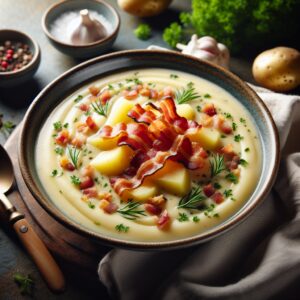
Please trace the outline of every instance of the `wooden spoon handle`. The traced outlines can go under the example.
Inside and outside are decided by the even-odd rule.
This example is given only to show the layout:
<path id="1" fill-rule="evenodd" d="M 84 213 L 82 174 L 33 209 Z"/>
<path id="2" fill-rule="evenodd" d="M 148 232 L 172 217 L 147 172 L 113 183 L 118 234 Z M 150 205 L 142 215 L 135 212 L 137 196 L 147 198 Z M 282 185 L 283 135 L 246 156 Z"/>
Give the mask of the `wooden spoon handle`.
<path id="1" fill-rule="evenodd" d="M 62 292 L 65 287 L 65 282 L 64 277 L 60 269 L 50 253 L 44 244 L 34 231 L 26 219 L 20 219 L 12 225 L 19 238 L 22 243 L 37 266 L 42 276 L 46 282 L 49 288 L 54 292 Z"/>

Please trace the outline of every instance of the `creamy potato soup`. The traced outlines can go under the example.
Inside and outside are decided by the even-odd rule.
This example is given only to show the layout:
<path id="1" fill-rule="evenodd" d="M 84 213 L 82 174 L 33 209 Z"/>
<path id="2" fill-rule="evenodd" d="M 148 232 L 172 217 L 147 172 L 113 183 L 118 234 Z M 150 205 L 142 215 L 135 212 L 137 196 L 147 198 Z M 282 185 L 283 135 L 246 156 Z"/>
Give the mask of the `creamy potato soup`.
<path id="1" fill-rule="evenodd" d="M 40 131 L 35 155 L 37 168 L 40 179 L 48 195 L 59 209 L 67 216 L 90 230 L 121 239 L 149 242 L 172 240 L 196 235 L 211 228 L 224 221 L 240 209 L 253 192 L 258 181 L 261 168 L 260 147 L 256 130 L 247 112 L 235 98 L 223 89 L 208 81 L 182 72 L 162 69 L 143 69 L 135 71 L 125 72 L 109 76 L 82 88 L 62 102 L 51 114 Z"/>

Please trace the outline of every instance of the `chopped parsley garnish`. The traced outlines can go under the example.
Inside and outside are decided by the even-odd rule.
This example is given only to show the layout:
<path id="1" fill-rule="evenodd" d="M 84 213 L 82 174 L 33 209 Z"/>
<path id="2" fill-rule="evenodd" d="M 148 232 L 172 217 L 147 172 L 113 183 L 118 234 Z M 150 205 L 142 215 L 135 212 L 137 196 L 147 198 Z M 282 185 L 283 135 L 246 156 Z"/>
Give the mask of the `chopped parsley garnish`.
<path id="1" fill-rule="evenodd" d="M 95 207 L 95 206 L 90 200 L 88 203 L 88 207 L 92 209 L 96 208 Z"/>
<path id="2" fill-rule="evenodd" d="M 247 166 L 248 164 L 248 162 L 244 159 L 240 159 L 239 164 L 243 166 Z"/>
<path id="3" fill-rule="evenodd" d="M 198 112 L 201 112 L 201 108 L 202 109 L 200 105 L 197 105 L 196 108 Z"/>
<path id="4" fill-rule="evenodd" d="M 240 122 L 245 124 L 246 122 L 247 121 L 243 118 L 240 118 Z"/>
<path id="5" fill-rule="evenodd" d="M 196 223 L 200 221 L 200 218 L 198 216 L 194 216 L 192 219 L 194 223 L 195 222 Z"/>
<path id="6" fill-rule="evenodd" d="M 26 276 L 20 273 L 17 273 L 13 275 L 13 278 L 16 283 L 17 283 L 20 289 L 21 294 L 23 295 L 27 295 L 32 296 L 34 286 L 34 282 L 32 278 L 28 275 Z"/>
<path id="7" fill-rule="evenodd" d="M 58 131 L 62 130 L 62 123 L 60 121 L 56 121 L 58 122 L 53 123 L 53 126 L 56 131 Z"/>
<path id="8" fill-rule="evenodd" d="M 228 197 L 227 198 L 231 196 L 232 196 L 232 189 L 227 189 L 229 190 L 225 190 L 223 194 L 226 196 L 224 197 Z"/>
<path id="9" fill-rule="evenodd" d="M 175 79 L 177 79 L 179 76 L 175 74 L 170 74 L 170 78 Z"/>
<path id="10" fill-rule="evenodd" d="M 245 150 L 245 152 L 249 152 L 250 150 L 251 149 L 247 147 Z"/>
<path id="11" fill-rule="evenodd" d="M 54 151 L 55 151 L 56 154 L 63 155 L 64 151 L 65 150 L 61 147 L 56 147 Z"/>
<path id="12" fill-rule="evenodd" d="M 139 39 L 144 40 L 148 40 L 151 36 L 151 28 L 148 24 L 142 23 L 144 24 L 139 24 L 137 28 L 134 31 L 135 36 Z"/>
<path id="13" fill-rule="evenodd" d="M 71 177 L 70 175 L 71 181 L 74 185 L 80 185 L 81 181 L 80 182 L 80 178 L 76 177 L 78 176 L 72 175 Z"/>
<path id="14" fill-rule="evenodd" d="M 221 173 L 221 172 L 225 170 L 224 157 L 224 156 L 217 154 L 213 154 L 211 159 L 209 160 L 210 164 L 210 168 L 211 178 L 215 177 L 216 176 Z"/>
<path id="15" fill-rule="evenodd" d="M 211 98 L 211 95 L 207 93 L 202 96 L 205 98 Z"/>
<path id="16" fill-rule="evenodd" d="M 229 173 L 225 176 L 226 179 L 234 183 L 235 184 L 239 183 L 238 182 L 238 177 L 231 172 Z"/>
<path id="17" fill-rule="evenodd" d="M 206 217 L 211 218 L 213 212 L 215 208 L 215 204 L 210 204 L 210 206 L 209 206 L 205 209 L 204 214 Z"/>
<path id="18" fill-rule="evenodd" d="M 108 84 L 108 88 L 109 90 L 113 90 L 115 88 L 110 84 Z"/>
<path id="19" fill-rule="evenodd" d="M 82 95 L 78 95 L 74 100 L 75 104 L 76 103 L 80 102 L 83 98 L 83 96 Z"/>
<path id="20" fill-rule="evenodd" d="M 189 82 L 187 85 L 188 88 L 192 88 L 194 86 L 194 82 Z"/>
<path id="21" fill-rule="evenodd" d="M 233 131 L 236 131 L 237 127 L 237 125 L 234 121 L 232 124 L 232 127 Z"/>
<path id="22" fill-rule="evenodd" d="M 213 186 L 215 189 L 219 189 L 223 187 L 217 182 L 213 184 Z"/>
<path id="23" fill-rule="evenodd" d="M 197 188 L 193 189 L 185 196 L 181 198 L 178 204 L 177 208 L 195 209 L 199 209 L 198 208 L 206 198 L 202 193 L 202 191 L 199 186 Z"/>
<path id="24" fill-rule="evenodd" d="M 66 123 L 62 126 L 65 128 L 68 128 L 69 124 L 70 123 Z"/>
<path id="25" fill-rule="evenodd" d="M 73 121 L 74 123 L 78 121 L 78 120 L 77 116 Z"/>
<path id="26" fill-rule="evenodd" d="M 234 141 L 239 142 L 242 140 L 243 140 L 244 137 L 239 134 L 234 136 Z"/>
<path id="27" fill-rule="evenodd" d="M 103 186 L 104 188 L 108 186 L 108 183 L 105 183 Z"/>
<path id="28" fill-rule="evenodd" d="M 115 229 L 119 232 L 124 232 L 125 233 L 129 231 L 129 227 L 122 224 L 122 223 L 117 225 L 116 224 Z"/>
<path id="29" fill-rule="evenodd" d="M 181 222 L 189 221 L 189 217 L 184 213 L 179 213 L 178 221 Z"/>
<path id="30" fill-rule="evenodd" d="M 229 113 L 225 112 L 224 114 L 227 119 L 232 119 L 232 115 Z"/>
<path id="31" fill-rule="evenodd" d="M 56 169 L 54 169 L 51 174 L 52 178 L 53 177 L 57 176 L 58 172 Z"/>

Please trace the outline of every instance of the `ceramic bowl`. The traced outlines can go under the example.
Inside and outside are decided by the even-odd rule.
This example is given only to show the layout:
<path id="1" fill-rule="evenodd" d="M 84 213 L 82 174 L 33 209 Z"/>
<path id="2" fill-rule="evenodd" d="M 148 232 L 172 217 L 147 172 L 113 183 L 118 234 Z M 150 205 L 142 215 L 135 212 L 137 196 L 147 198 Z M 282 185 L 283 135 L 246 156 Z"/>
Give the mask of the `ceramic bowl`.
<path id="1" fill-rule="evenodd" d="M 98 0 L 67 0 L 55 4 L 48 9 L 44 14 L 42 20 L 42 25 L 44 32 L 51 43 L 56 49 L 67 55 L 78 58 L 88 58 L 98 56 L 103 53 L 108 51 L 112 46 L 118 34 L 120 25 L 120 18 L 116 10 L 110 5 L 104 1 Z M 111 25 L 107 36 L 99 41 L 83 45 L 75 45 L 60 40 L 51 33 L 55 21 L 63 14 L 70 12 L 82 10 L 82 9 L 86 9 L 97 12 L 105 17 Z"/>
<path id="2" fill-rule="evenodd" d="M 19 161 L 23 177 L 30 190 L 39 203 L 55 218 L 69 228 L 98 241 L 109 245 L 145 250 L 159 250 L 189 246 L 212 239 L 225 232 L 239 223 L 252 213 L 255 208 L 261 203 L 270 190 L 277 173 L 279 161 L 279 144 L 277 130 L 273 120 L 268 110 L 262 101 L 252 89 L 240 79 L 229 71 L 207 62 L 201 61 L 192 57 L 174 52 L 141 50 L 119 52 L 99 57 L 79 65 L 65 73 L 50 84 L 39 94 L 30 107 L 25 117 L 19 141 Z M 238 212 L 222 223 L 198 235 L 177 240 L 164 242 L 138 242 L 119 240 L 87 229 L 69 218 L 56 208 L 51 199 L 45 192 L 38 176 L 34 161 L 35 157 L 35 147 L 39 131 L 44 122 L 55 107 L 69 95 L 84 85 L 112 74 L 129 70 L 135 70 L 140 68 L 164 68 L 186 72 L 206 79 L 220 86 L 231 94 L 242 104 L 252 117 L 256 125 L 261 146 L 262 168 L 259 181 L 254 192 L 249 199 Z"/>
<path id="3" fill-rule="evenodd" d="M 33 77 L 39 66 L 40 62 L 40 50 L 38 44 L 30 37 L 26 34 L 20 31 L 9 29 L 0 29 L 0 44 L 2 44 L 6 41 L 9 40 L 13 42 L 19 42 L 27 44 L 29 46 L 33 56 L 32 60 L 28 64 L 22 68 L 16 71 L 0 72 L 0 87 L 8 87 L 15 86 L 24 82 L 28 80 Z"/>

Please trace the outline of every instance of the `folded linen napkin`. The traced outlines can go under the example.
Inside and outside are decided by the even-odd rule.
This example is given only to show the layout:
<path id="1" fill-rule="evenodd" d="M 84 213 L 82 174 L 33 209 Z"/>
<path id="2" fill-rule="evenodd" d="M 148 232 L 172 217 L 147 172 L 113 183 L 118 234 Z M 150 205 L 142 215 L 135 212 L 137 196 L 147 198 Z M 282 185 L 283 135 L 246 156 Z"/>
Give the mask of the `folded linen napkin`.
<path id="1" fill-rule="evenodd" d="M 203 299 L 299 299 L 300 286 L 296 283 L 300 281 L 300 142 L 297 153 L 290 154 L 282 158 L 278 179 L 271 193 L 259 208 L 247 219 L 241 224 L 230 231 L 215 239 L 206 243 L 186 249 L 156 253 L 139 252 L 117 249 L 112 250 L 101 260 L 98 271 L 100 280 L 107 288 L 113 299 L 133 300 L 160 299 L 168 300 Z M 285 146 L 293 122 L 300 120 L 300 97 L 274 93 L 265 89 L 250 85 L 263 100 L 270 110 L 278 128 L 280 136 L 281 148 Z"/>

